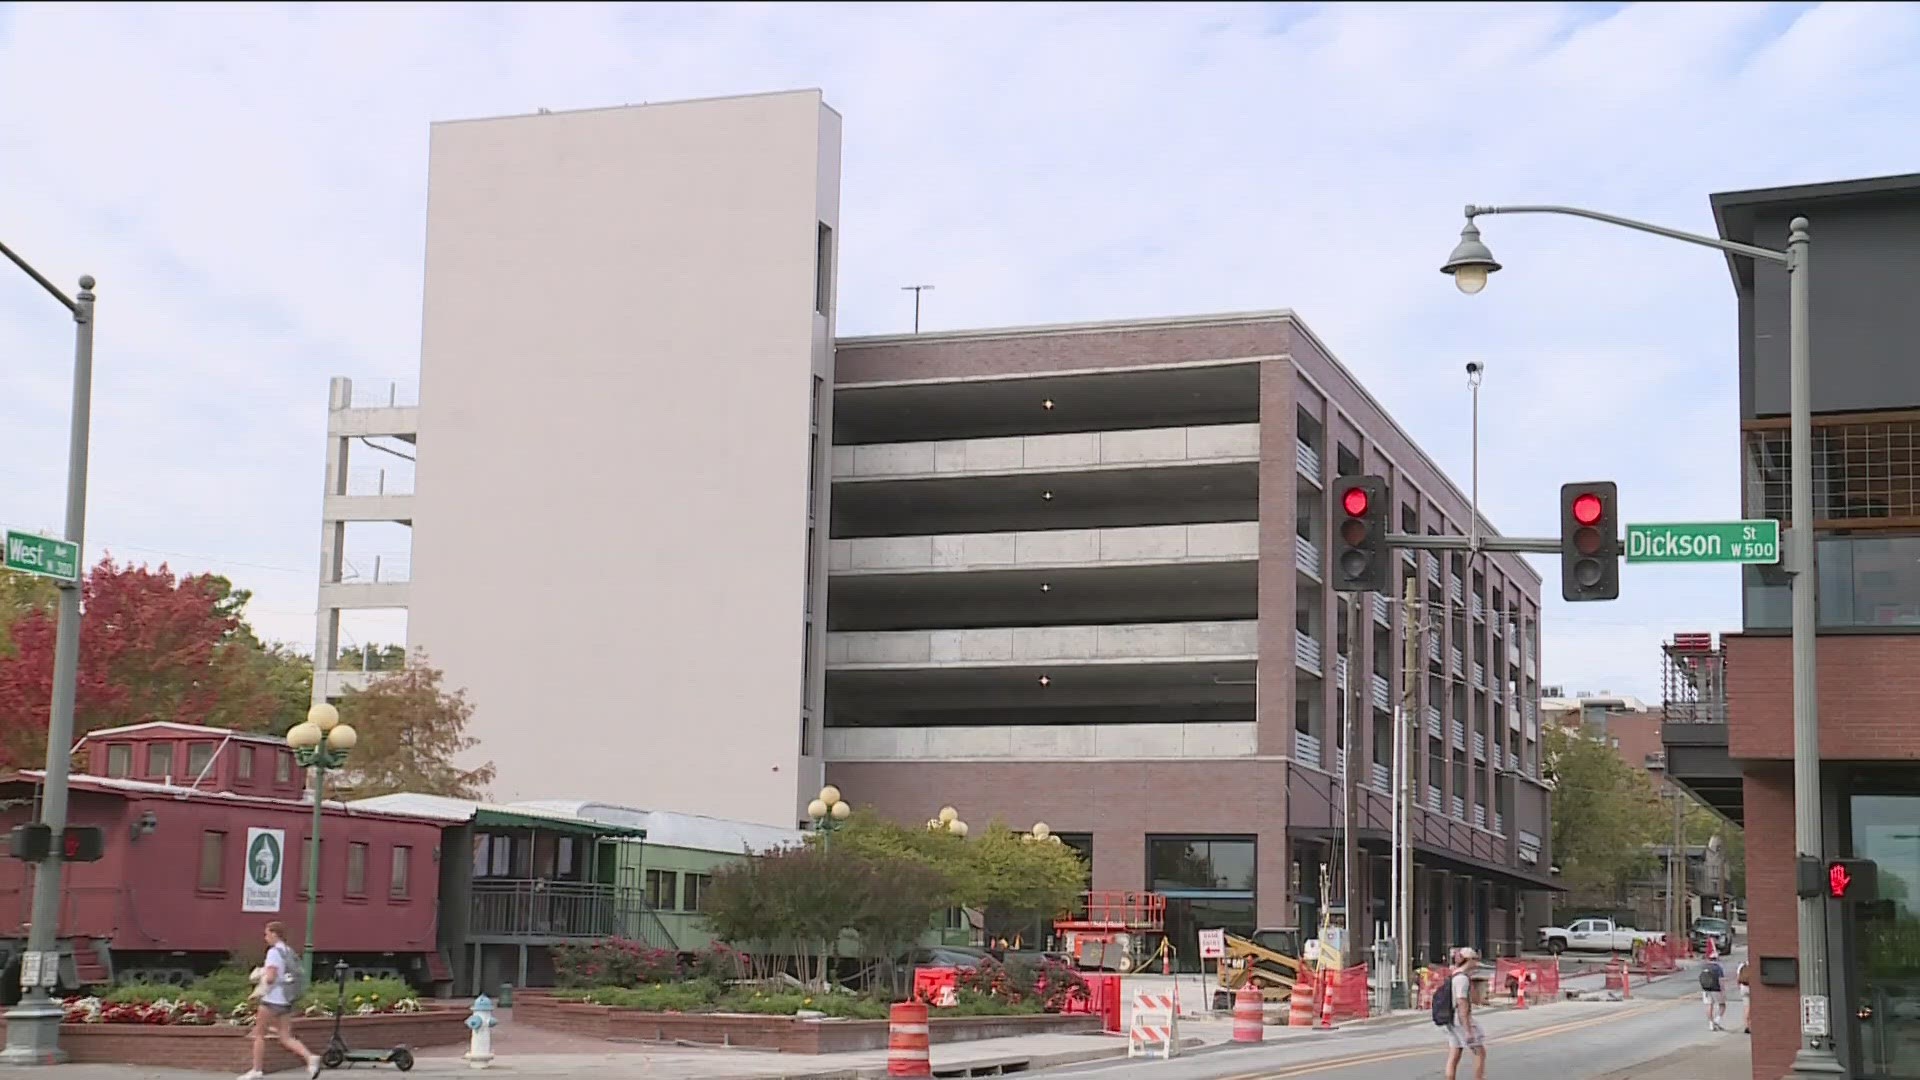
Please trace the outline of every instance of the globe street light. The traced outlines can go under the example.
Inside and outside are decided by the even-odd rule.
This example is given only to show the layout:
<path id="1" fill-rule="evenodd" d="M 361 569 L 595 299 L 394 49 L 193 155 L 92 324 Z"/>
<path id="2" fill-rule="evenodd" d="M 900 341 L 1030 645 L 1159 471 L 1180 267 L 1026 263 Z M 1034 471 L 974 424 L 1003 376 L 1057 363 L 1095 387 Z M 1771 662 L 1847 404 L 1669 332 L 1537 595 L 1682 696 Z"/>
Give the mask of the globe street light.
<path id="1" fill-rule="evenodd" d="M 343 767 L 348 753 L 357 745 L 357 733 L 351 725 L 341 723 L 337 709 L 329 703 L 321 702 L 311 707 L 304 722 L 296 725 L 287 732 L 285 738 L 300 767 L 314 769 L 314 809 L 306 872 L 307 902 L 305 945 L 303 959 L 307 985 L 311 985 L 312 974 L 320 840 L 326 771 Z"/>
<path id="2" fill-rule="evenodd" d="M 1557 205 L 1469 206 L 1460 241 L 1440 270 L 1452 276 L 1463 293 L 1476 294 L 1500 266 L 1480 239 L 1474 219 L 1489 214 L 1551 214 L 1578 217 L 1718 250 L 1725 255 L 1781 265 L 1788 275 L 1788 316 L 1790 519 L 1792 533 L 1782 554 L 1786 572 L 1792 576 L 1791 654 L 1794 748 L 1795 845 L 1799 861 L 1816 860 L 1823 846 L 1816 670 L 1817 601 L 1814 556 L 1810 370 L 1810 222 L 1800 215 L 1790 219 L 1784 250 L 1691 233 L 1587 209 Z M 1791 1075 L 1825 1076 L 1841 1074 L 1830 1031 L 1819 1018 L 1829 1016 L 1825 909 L 1823 897 L 1799 898 L 1798 939 L 1802 1037 Z"/>
<path id="3" fill-rule="evenodd" d="M 824 846 L 827 837 L 849 819 L 852 811 L 851 805 L 844 801 L 838 788 L 830 785 L 822 788 L 817 798 L 808 803 L 807 814 L 813 822 L 815 831 L 820 834 Z"/>
<path id="4" fill-rule="evenodd" d="M 969 825 L 959 818 L 958 810 L 949 805 L 941 808 L 936 817 L 927 822 L 928 831 L 944 831 L 956 836 L 963 838 L 969 833 Z"/>

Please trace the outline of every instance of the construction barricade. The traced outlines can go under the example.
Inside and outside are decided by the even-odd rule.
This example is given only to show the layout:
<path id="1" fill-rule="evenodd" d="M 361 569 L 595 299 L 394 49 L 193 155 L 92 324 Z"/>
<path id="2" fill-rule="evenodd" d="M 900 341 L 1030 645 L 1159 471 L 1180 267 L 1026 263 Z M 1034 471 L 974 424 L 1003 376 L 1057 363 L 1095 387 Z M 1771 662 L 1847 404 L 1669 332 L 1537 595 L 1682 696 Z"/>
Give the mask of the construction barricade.
<path id="1" fill-rule="evenodd" d="M 1082 976 L 1087 989 L 1084 994 L 1076 993 L 1067 998 L 1062 1011 L 1068 1014 L 1096 1015 L 1102 1018 L 1104 1031 L 1115 1035 L 1122 1033 L 1122 997 L 1121 976 L 1113 974 Z"/>
<path id="2" fill-rule="evenodd" d="M 1368 1018 L 1371 1013 L 1371 997 L 1368 980 L 1368 969 L 1362 965 L 1341 969 L 1322 970 L 1318 977 L 1320 1027 L 1326 1028 L 1337 1022 Z"/>
<path id="3" fill-rule="evenodd" d="M 1178 1010 L 1174 995 L 1168 994 L 1135 993 L 1133 1001 L 1132 1014 L 1128 1028 L 1128 1058 L 1143 1056 L 1169 1059 L 1179 1053 Z"/>
<path id="4" fill-rule="evenodd" d="M 1417 988 L 1417 1007 L 1424 1009 L 1431 1009 L 1434 997 L 1439 987 L 1445 983 L 1451 974 L 1450 968 L 1443 966 L 1436 966 L 1423 969 Z"/>
<path id="5" fill-rule="evenodd" d="M 1625 960 L 1616 958 L 1608 961 L 1605 971 L 1605 990 L 1620 990 L 1624 998 L 1631 998 L 1631 990 L 1632 970 Z"/>
<path id="6" fill-rule="evenodd" d="M 928 1007 L 924 1002 L 913 1001 L 892 1004 L 889 1018 L 888 1073 L 889 1077 L 931 1077 L 930 1071 Z"/>
<path id="7" fill-rule="evenodd" d="M 957 1004 L 957 969 L 950 967 L 917 967 L 914 973 L 912 999 L 930 1005 L 941 1007 L 950 1007 Z"/>
<path id="8" fill-rule="evenodd" d="M 1317 979 L 1307 971 L 1301 970 L 1293 985 L 1289 1006 L 1289 1027 L 1309 1027 L 1313 1026 L 1315 1016 L 1316 986 Z"/>

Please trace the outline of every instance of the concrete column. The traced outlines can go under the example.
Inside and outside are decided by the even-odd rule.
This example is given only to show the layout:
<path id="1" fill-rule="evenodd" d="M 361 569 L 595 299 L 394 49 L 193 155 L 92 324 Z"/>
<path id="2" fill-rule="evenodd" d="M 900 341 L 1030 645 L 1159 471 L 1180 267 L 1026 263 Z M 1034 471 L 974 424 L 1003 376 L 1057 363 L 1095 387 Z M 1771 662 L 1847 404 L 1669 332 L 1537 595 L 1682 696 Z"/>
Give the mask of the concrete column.
<path id="1" fill-rule="evenodd" d="M 1297 440 L 1296 391 L 1298 377 L 1290 359 L 1263 361 L 1259 379 L 1260 438 L 1258 585 L 1259 658 L 1257 668 L 1257 745 L 1260 755 L 1291 758 L 1294 747 L 1295 651 L 1294 626 L 1297 574 L 1294 555 L 1297 473 L 1295 444 Z"/>
<path id="2" fill-rule="evenodd" d="M 339 580 L 343 557 L 345 524 L 326 517 L 326 499 L 346 493 L 350 454 L 348 439 L 334 435 L 330 420 L 332 414 L 351 407 L 352 383 L 349 378 L 335 377 L 329 383 L 329 420 L 324 467 L 321 533 L 320 587 Z M 314 656 L 313 700 L 324 701 L 326 681 L 321 673 L 332 669 L 339 642 L 339 610 L 320 605 L 316 613 L 316 632 Z"/>

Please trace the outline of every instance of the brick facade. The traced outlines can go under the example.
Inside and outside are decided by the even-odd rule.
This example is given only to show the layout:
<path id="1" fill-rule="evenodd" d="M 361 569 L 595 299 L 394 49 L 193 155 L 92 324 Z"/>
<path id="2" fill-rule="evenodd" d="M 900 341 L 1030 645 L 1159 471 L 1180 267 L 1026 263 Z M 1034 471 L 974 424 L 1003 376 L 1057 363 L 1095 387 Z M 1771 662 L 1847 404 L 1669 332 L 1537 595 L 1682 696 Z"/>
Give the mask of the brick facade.
<path id="1" fill-rule="evenodd" d="M 1920 761 L 1920 744 L 1910 714 L 1920 689 L 1920 639 L 1902 635 L 1822 635 L 1817 639 L 1818 695 L 1822 759 Z M 1737 760 L 1791 760 L 1793 754 L 1791 640 L 1786 636 L 1723 635 L 1726 658 L 1729 714 L 1738 721 L 1729 726 L 1729 755 Z"/>

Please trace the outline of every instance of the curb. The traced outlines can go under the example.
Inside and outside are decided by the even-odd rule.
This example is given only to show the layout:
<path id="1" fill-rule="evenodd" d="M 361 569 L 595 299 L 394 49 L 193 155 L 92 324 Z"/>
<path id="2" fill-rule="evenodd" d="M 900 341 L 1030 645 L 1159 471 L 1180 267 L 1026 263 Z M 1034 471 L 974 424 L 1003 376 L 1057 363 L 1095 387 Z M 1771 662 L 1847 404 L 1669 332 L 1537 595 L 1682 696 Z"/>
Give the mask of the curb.
<path id="1" fill-rule="evenodd" d="M 939 1078 L 991 1076 L 1012 1072 L 1031 1071 L 1125 1057 L 1128 1046 L 1122 1041 L 1117 1045 L 1105 1045 L 1086 1049 L 1027 1055 L 1011 1054 L 969 1060 L 942 1067 L 936 1060 L 932 1068 L 932 1076 Z M 888 1075 L 888 1065 L 882 1064 L 852 1068 L 753 1074 L 739 1077 L 717 1077 L 713 1080 L 884 1080 Z M 1180 1040 L 1182 1053 L 1204 1047 L 1203 1040 L 1191 1037 Z"/>

